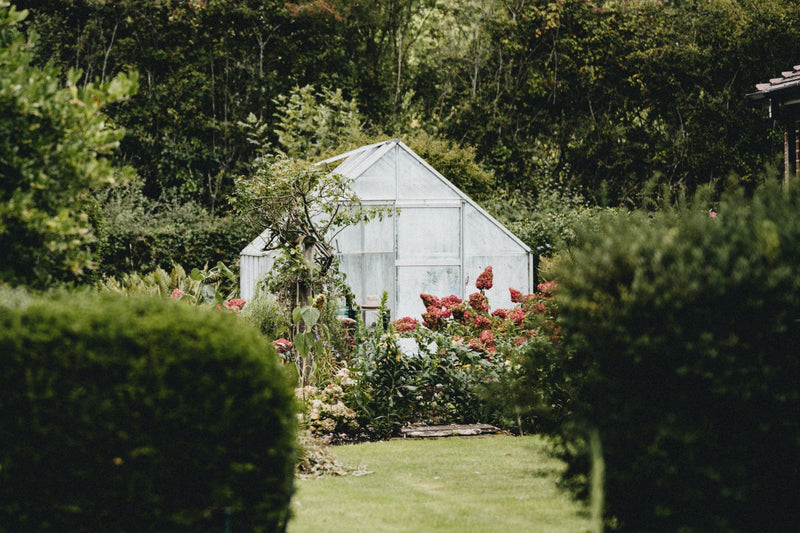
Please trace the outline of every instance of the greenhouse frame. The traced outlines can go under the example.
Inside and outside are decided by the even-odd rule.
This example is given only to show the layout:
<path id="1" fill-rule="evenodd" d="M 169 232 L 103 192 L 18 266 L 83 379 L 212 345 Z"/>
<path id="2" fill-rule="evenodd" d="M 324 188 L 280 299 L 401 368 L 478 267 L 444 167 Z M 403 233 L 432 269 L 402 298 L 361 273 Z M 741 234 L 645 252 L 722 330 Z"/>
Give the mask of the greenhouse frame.
<path id="1" fill-rule="evenodd" d="M 385 290 L 392 319 L 405 316 L 418 317 L 426 311 L 418 295 L 422 293 L 438 296 L 455 295 L 463 299 L 475 290 L 475 280 L 487 266 L 493 266 L 494 284 L 486 293 L 492 308 L 511 307 L 509 287 L 528 293 L 534 290 L 534 253 L 523 242 L 397 138 L 359 148 L 318 163 L 352 180 L 351 187 L 364 206 L 386 206 L 400 209 L 397 214 L 346 228 L 332 240 L 343 272 L 367 323 L 371 323 Z M 247 300 L 254 296 L 257 283 L 272 268 L 274 252 L 265 250 L 266 240 L 262 233 L 241 252 L 241 296 Z"/>

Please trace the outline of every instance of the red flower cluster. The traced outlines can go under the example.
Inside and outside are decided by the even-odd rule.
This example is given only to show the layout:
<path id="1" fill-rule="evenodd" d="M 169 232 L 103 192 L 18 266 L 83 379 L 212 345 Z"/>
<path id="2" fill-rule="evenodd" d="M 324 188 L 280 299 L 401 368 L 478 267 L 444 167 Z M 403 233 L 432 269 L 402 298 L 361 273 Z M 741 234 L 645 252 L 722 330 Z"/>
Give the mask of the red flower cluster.
<path id="1" fill-rule="evenodd" d="M 438 329 L 444 325 L 444 321 L 459 313 L 458 319 L 463 312 L 463 308 L 458 307 L 464 302 L 453 294 L 442 299 L 428 294 L 420 294 L 421 299 L 426 308 L 426 312 L 422 314 L 423 321 L 424 325 L 430 329 Z"/>
<path id="2" fill-rule="evenodd" d="M 452 311 L 454 307 L 460 306 L 463 302 L 462 300 L 454 295 L 452 295 L 442 298 L 439 302 L 440 306 L 444 307 Z"/>
<path id="3" fill-rule="evenodd" d="M 246 303 L 246 299 L 235 298 L 225 302 L 225 307 L 229 310 L 236 312 L 240 312 Z"/>
<path id="4" fill-rule="evenodd" d="M 552 296 L 555 292 L 557 288 L 557 284 L 554 282 L 546 282 L 544 283 L 540 283 L 537 287 L 538 292 L 544 296 L 548 297 Z"/>
<path id="5" fill-rule="evenodd" d="M 507 318 L 513 322 L 517 326 L 521 326 L 525 318 L 526 313 L 524 309 L 517 307 L 508 312 Z"/>
<path id="6" fill-rule="evenodd" d="M 285 353 L 293 347 L 293 343 L 284 338 L 280 338 L 272 342 L 272 344 L 277 350 L 281 354 Z"/>
<path id="7" fill-rule="evenodd" d="M 441 307 L 441 302 L 439 298 L 435 296 L 428 294 L 420 294 L 420 297 L 426 309 L 430 307 Z"/>
<path id="8" fill-rule="evenodd" d="M 512 301 L 517 305 L 507 309 L 496 309 L 490 313 L 490 306 L 484 291 L 493 287 L 493 268 L 487 267 L 475 283 L 479 291 L 474 293 L 465 301 L 453 295 L 441 298 L 428 294 L 420 294 L 421 298 L 427 309 L 423 316 L 423 325 L 429 329 L 445 329 L 455 334 L 452 339 L 471 349 L 482 353 L 490 361 L 493 355 L 512 346 L 520 346 L 531 341 L 534 337 L 544 335 L 554 343 L 560 341 L 561 333 L 555 322 L 557 308 L 552 298 L 557 289 L 557 283 L 551 282 L 538 284 L 536 292 L 527 295 L 513 288 L 509 289 Z M 407 317 L 396 321 L 395 329 L 401 333 L 415 329 L 418 323 L 413 319 Z"/>
<path id="9" fill-rule="evenodd" d="M 414 318 L 410 317 L 403 317 L 393 322 L 393 326 L 397 332 L 406 332 L 414 330 L 417 326 L 419 321 Z"/>
<path id="10" fill-rule="evenodd" d="M 493 284 L 493 276 L 492 267 L 488 266 L 478 277 L 476 281 L 476 288 L 480 290 L 487 290 L 492 288 Z"/>
<path id="11" fill-rule="evenodd" d="M 474 326 L 479 329 L 486 329 L 492 327 L 492 321 L 487 317 L 483 315 L 479 315 L 474 318 L 473 323 Z"/>
<path id="12" fill-rule="evenodd" d="M 484 294 L 478 292 L 470 295 L 469 298 L 469 303 L 470 307 L 477 311 L 488 312 L 489 309 L 488 302 Z"/>
<path id="13" fill-rule="evenodd" d="M 434 306 L 430 306 L 425 313 L 422 314 L 424 325 L 430 329 L 438 329 L 444 325 L 444 321 L 452 316 L 451 310 L 438 308 Z"/>

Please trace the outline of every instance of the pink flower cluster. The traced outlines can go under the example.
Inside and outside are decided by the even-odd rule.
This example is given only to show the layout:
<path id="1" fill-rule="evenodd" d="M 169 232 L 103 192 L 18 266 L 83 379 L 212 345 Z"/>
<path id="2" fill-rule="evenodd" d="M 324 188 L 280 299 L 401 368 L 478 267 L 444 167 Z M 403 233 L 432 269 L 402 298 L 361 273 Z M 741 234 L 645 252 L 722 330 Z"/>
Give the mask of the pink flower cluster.
<path id="1" fill-rule="evenodd" d="M 426 311 L 422 315 L 424 325 L 430 329 L 438 329 L 444 325 L 446 320 L 452 317 L 455 310 L 462 304 L 462 300 L 454 295 L 441 298 L 427 294 L 421 294 L 420 297 L 423 303 L 426 307 Z M 397 322 L 411 320 L 408 316 L 398 320 Z M 396 328 L 397 332 L 401 330 Z"/>
<path id="2" fill-rule="evenodd" d="M 235 298 L 225 302 L 225 307 L 229 310 L 236 312 L 240 312 L 246 303 L 246 300 L 239 298 Z"/>
<path id="3" fill-rule="evenodd" d="M 428 294 L 419 295 L 427 310 L 422 315 L 424 326 L 429 329 L 447 329 L 455 334 L 453 340 L 490 357 L 497 352 L 499 346 L 515 347 L 526 343 L 538 335 L 547 335 L 553 343 L 560 339 L 560 329 L 555 324 L 556 308 L 552 297 L 557 290 L 557 284 L 553 282 L 538 284 L 536 292 L 527 295 L 513 288 L 509 289 L 514 308 L 490 310 L 489 303 L 483 291 L 492 287 L 493 279 L 492 267 L 487 267 L 475 283 L 479 291 L 469 295 L 468 301 L 464 301 L 453 295 L 443 298 Z M 414 331 L 418 323 L 414 318 L 404 317 L 394 323 L 396 332 Z"/>
<path id="4" fill-rule="evenodd" d="M 284 338 L 280 338 L 272 342 L 272 345 L 276 348 L 279 354 L 284 354 L 293 347 L 293 343 L 288 340 Z"/>
<path id="5" fill-rule="evenodd" d="M 403 317 L 393 322 L 393 325 L 396 331 L 401 333 L 404 332 L 413 331 L 417 326 L 419 322 L 415 318 L 409 317 Z"/>
<path id="6" fill-rule="evenodd" d="M 482 291 L 485 290 L 491 289 L 493 285 L 493 276 L 492 267 L 488 266 L 478 277 L 476 281 L 476 288 Z"/>

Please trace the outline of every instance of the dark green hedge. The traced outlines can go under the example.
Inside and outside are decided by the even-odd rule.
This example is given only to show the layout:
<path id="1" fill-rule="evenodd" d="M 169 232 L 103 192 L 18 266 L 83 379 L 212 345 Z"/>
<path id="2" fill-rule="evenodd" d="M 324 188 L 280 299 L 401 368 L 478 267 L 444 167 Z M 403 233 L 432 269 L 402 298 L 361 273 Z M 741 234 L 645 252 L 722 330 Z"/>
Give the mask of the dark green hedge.
<path id="1" fill-rule="evenodd" d="M 266 340 L 232 314 L 192 307 L 176 301 L 79 294 L 21 298 L 17 292 L 14 298 L 1 298 L 0 312 L 0 531 L 151 531 L 222 532 L 227 518 L 235 531 L 281 531 L 285 526 L 291 494 L 295 454 L 292 388 Z"/>
<path id="2" fill-rule="evenodd" d="M 800 270 L 800 193 L 766 186 L 749 199 L 737 192 L 717 206 L 718 215 L 707 210 L 712 205 L 698 200 L 693 208 L 648 215 L 619 216 L 602 224 L 601 231 L 584 236 L 585 241 L 564 273 L 558 298 L 573 380 L 572 422 L 599 430 L 606 464 L 606 511 L 623 531 L 794 531 L 800 523 Z M 566 433 L 570 450 L 582 442 L 579 433 Z M 570 458 L 572 475 L 585 465 L 577 455 Z"/>
<path id="3" fill-rule="evenodd" d="M 188 270 L 222 262 L 232 267 L 238 260 L 240 251 L 259 233 L 231 214 L 212 214 L 200 205 L 192 203 L 181 204 L 175 200 L 154 201 L 145 197 L 136 183 L 127 186 L 121 186 L 99 194 L 98 202 L 102 212 L 96 221 L 96 232 L 98 236 L 98 275 L 118 278 L 122 273 L 149 272 L 159 267 L 169 272 L 174 264 L 182 265 Z"/>

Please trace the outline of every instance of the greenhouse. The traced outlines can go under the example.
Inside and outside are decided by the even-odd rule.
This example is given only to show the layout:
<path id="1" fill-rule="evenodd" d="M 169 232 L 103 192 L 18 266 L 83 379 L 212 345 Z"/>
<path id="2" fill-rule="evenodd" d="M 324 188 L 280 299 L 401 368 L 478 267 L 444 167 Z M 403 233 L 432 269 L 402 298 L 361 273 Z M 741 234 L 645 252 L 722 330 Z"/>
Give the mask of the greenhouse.
<path id="1" fill-rule="evenodd" d="M 347 228 L 333 240 L 342 271 L 368 322 L 379 305 L 384 291 L 388 296 L 387 304 L 393 318 L 405 316 L 419 317 L 425 310 L 418 295 L 425 293 L 440 296 L 455 295 L 462 299 L 475 291 L 475 279 L 488 266 L 493 266 L 494 286 L 486 294 L 493 308 L 511 306 L 509 286 L 524 292 L 533 292 L 534 257 L 530 248 L 403 143 L 395 139 L 362 147 L 318 163 L 353 180 L 352 188 L 365 206 L 388 206 L 398 208 L 399 214 Z M 253 297 L 258 280 L 269 271 L 273 263 L 272 252 L 265 250 L 263 234 L 250 243 L 241 253 L 241 294 L 246 300 Z"/>

